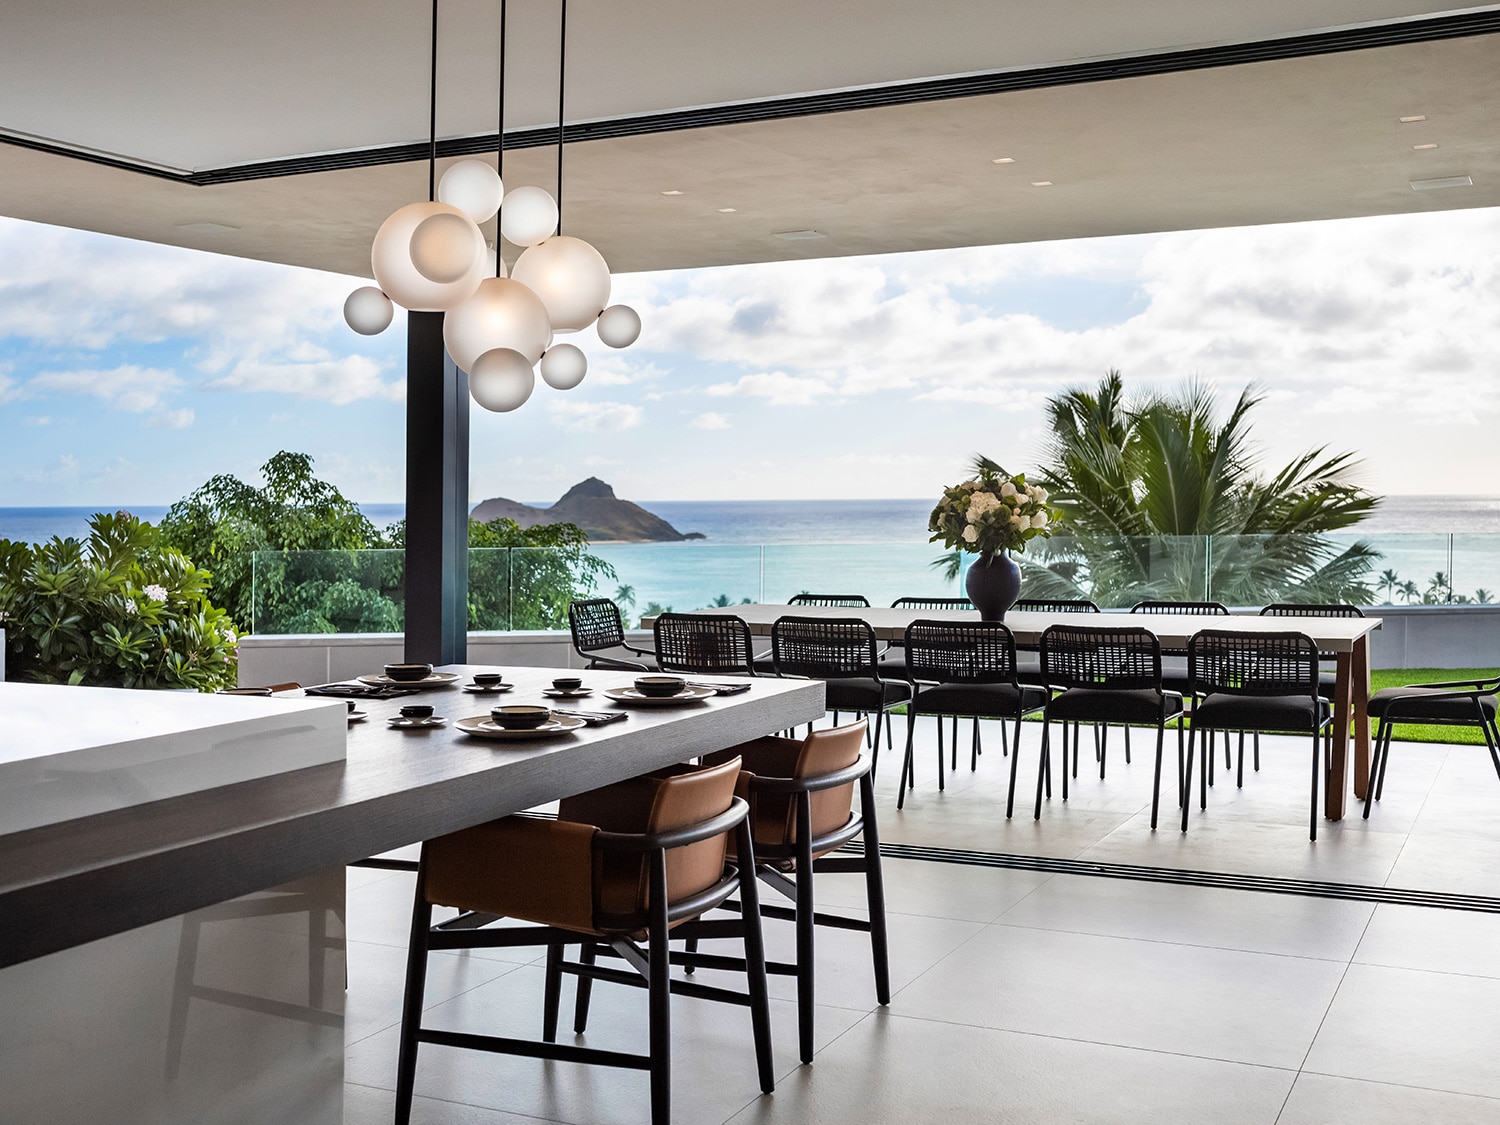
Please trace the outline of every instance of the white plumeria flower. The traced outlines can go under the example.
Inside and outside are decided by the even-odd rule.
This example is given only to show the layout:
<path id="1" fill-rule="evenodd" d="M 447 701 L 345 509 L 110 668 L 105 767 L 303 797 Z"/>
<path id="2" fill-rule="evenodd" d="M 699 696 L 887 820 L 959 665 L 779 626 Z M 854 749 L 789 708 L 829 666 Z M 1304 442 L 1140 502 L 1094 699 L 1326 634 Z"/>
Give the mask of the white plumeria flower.
<path id="1" fill-rule="evenodd" d="M 127 614 L 134 615 L 138 613 L 138 608 L 137 604 L 133 598 L 127 597 L 124 602 L 124 607 Z"/>
<path id="2" fill-rule="evenodd" d="M 158 584 L 152 584 L 145 587 L 143 593 L 150 600 L 157 603 L 165 603 L 168 599 L 168 593 L 166 589 Z"/>

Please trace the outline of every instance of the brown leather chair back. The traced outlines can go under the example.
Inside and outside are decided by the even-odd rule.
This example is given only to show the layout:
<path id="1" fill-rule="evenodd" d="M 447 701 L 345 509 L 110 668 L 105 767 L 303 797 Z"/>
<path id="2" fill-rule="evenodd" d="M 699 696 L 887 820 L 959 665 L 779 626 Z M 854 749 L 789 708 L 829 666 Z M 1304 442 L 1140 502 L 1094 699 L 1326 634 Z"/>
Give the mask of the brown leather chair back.
<path id="1" fill-rule="evenodd" d="M 646 832 L 657 833 L 700 823 L 728 811 L 733 800 L 742 760 L 736 757 L 720 765 L 683 772 L 662 778 L 649 814 Z M 715 885 L 724 877 L 728 835 L 724 834 L 695 844 L 667 851 L 667 886 L 672 903 L 689 898 Z M 643 881 L 641 905 L 646 906 L 645 886 Z"/>
<path id="2" fill-rule="evenodd" d="M 862 719 L 855 723 L 831 729 L 815 730 L 805 738 L 792 775 L 797 778 L 815 777 L 833 773 L 851 766 L 859 759 L 868 722 Z M 847 823 L 852 809 L 856 783 L 852 781 L 846 785 L 810 794 L 812 830 L 815 838 L 838 829 Z M 795 813 L 793 809 L 787 832 L 788 842 L 795 841 Z"/>

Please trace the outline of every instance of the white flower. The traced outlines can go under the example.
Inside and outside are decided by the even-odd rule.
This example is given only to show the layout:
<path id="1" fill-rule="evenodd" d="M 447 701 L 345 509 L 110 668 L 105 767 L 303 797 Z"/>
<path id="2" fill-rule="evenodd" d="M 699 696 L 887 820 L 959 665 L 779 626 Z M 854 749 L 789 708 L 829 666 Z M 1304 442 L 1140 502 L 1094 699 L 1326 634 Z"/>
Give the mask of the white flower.
<path id="1" fill-rule="evenodd" d="M 977 522 L 982 516 L 1000 506 L 1000 502 L 993 494 L 986 492 L 973 494 L 969 502 L 968 511 L 968 520 L 972 523 Z"/>
<path id="2" fill-rule="evenodd" d="M 158 603 L 165 603 L 168 598 L 168 593 L 166 589 L 158 584 L 153 584 L 146 586 L 143 592 L 146 597 L 152 601 Z"/>
<path id="3" fill-rule="evenodd" d="M 1011 517 L 1011 526 L 1017 530 L 1022 530 L 1027 528 L 1030 522 L 1027 517 L 1018 513 Z"/>
<path id="4" fill-rule="evenodd" d="M 1037 513 L 1030 518 L 1030 527 L 1039 529 L 1044 528 L 1048 525 L 1048 515 L 1045 511 Z"/>
<path id="5" fill-rule="evenodd" d="M 1046 489 L 1038 485 L 1034 491 L 1035 500 L 1040 503 L 1045 503 L 1049 495 Z"/>
<path id="6" fill-rule="evenodd" d="M 124 603 L 124 607 L 127 614 L 134 615 L 138 613 L 138 607 L 134 599 L 127 597 Z"/>
<path id="7" fill-rule="evenodd" d="M 1014 484 L 1010 481 L 1004 481 L 1000 487 L 1000 497 L 1007 498 L 1013 497 L 1017 494 L 1017 490 Z"/>
<path id="8" fill-rule="evenodd" d="M 978 538 L 978 529 L 972 523 L 963 528 L 962 537 L 964 541 L 971 544 L 976 543 Z"/>

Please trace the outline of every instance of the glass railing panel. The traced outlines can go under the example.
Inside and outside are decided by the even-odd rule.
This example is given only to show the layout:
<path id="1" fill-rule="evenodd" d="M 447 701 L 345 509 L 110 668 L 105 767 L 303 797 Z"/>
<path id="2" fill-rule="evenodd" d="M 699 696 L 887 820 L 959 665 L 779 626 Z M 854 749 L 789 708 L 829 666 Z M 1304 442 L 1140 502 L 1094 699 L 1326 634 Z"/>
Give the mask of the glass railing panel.
<path id="1" fill-rule="evenodd" d="M 1207 600 L 1209 544 L 1206 537 L 1126 537 L 1058 535 L 1046 540 L 1033 540 L 1021 556 L 1023 598 L 1088 598 L 1104 609 L 1128 609 L 1142 600 Z"/>
<path id="2" fill-rule="evenodd" d="M 690 542 L 686 543 L 642 543 L 591 545 L 589 551 L 613 569 L 613 575 L 596 575 L 588 596 L 609 597 L 617 602 L 628 627 L 635 628 L 642 617 L 665 611 L 685 612 L 711 606 L 761 601 L 761 548 L 757 545 L 712 545 Z"/>
<path id="3" fill-rule="evenodd" d="M 1452 564 L 1452 537 L 1446 532 L 1422 533 L 1392 533 L 1360 535 L 1356 532 L 1337 532 L 1326 537 L 1346 549 L 1363 543 L 1371 555 L 1363 580 L 1369 591 L 1367 600 L 1347 599 L 1363 606 L 1445 604 L 1450 596 Z M 1293 600 L 1316 601 L 1310 590 L 1307 595 Z"/>
<path id="4" fill-rule="evenodd" d="M 471 548 L 468 553 L 469 562 L 468 585 L 469 609 L 469 629 L 498 631 L 513 629 L 512 582 L 513 561 L 511 548 Z M 564 604 L 563 627 L 566 627 L 566 605 Z"/>
<path id="5" fill-rule="evenodd" d="M 1301 533 L 1269 535 L 1213 536 L 1209 546 L 1208 587 L 1211 599 L 1232 607 L 1254 608 L 1277 603 L 1371 605 L 1380 554 L 1365 537 Z"/>
<path id="6" fill-rule="evenodd" d="M 312 551 L 257 551 L 252 557 L 252 632 L 264 634 L 401 632 L 404 627 L 404 593 L 405 559 L 403 550 Z"/>
<path id="7" fill-rule="evenodd" d="M 1452 537 L 1452 555 L 1449 589 L 1453 601 L 1465 604 L 1493 604 L 1500 601 L 1500 533 L 1454 533 Z"/>
<path id="8" fill-rule="evenodd" d="M 888 606 L 902 597 L 963 597 L 963 575 L 973 556 L 965 556 L 956 573 L 950 577 L 949 554 L 934 544 L 839 544 L 767 545 L 764 549 L 764 602 L 780 605 L 799 593 L 862 594 L 874 606 Z"/>
<path id="9" fill-rule="evenodd" d="M 505 602 L 509 625 L 492 627 L 519 630 L 568 630 L 567 610 L 569 601 L 598 595 L 594 591 L 614 586 L 613 572 L 601 547 L 587 545 L 579 547 L 508 548 L 507 596 Z M 473 600 L 473 555 L 478 552 L 471 551 L 471 608 Z"/>

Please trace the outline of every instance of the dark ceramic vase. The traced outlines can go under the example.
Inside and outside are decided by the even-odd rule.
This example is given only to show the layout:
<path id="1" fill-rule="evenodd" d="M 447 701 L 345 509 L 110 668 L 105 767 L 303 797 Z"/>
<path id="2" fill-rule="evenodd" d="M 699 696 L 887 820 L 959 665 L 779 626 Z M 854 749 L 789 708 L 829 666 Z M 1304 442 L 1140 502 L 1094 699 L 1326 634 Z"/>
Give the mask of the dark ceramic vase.
<path id="1" fill-rule="evenodd" d="M 968 597 L 985 621 L 1003 621 L 1005 612 L 1013 606 L 1019 597 L 1021 586 L 1021 575 L 1019 565 L 1002 551 L 987 560 L 982 556 L 969 567 L 965 584 Z"/>

